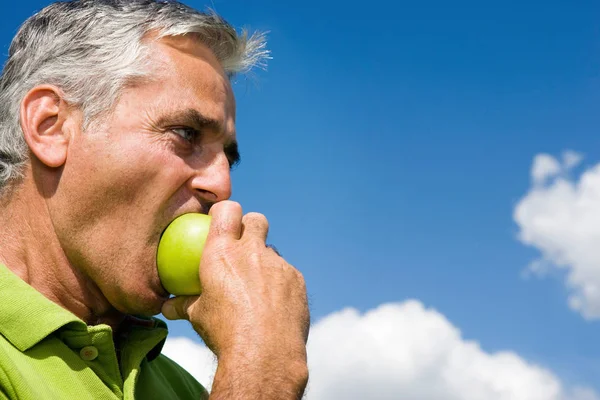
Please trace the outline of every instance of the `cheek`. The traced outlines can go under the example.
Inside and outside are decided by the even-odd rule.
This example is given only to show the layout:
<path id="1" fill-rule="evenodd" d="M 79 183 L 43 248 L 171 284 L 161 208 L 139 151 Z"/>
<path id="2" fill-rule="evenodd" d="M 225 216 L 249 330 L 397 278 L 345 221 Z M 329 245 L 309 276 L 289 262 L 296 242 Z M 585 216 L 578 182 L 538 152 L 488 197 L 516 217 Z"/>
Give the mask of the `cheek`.
<path id="1" fill-rule="evenodd" d="M 182 189 L 191 175 L 189 165 L 163 143 L 150 140 L 140 140 L 140 135 L 131 135 L 128 139 L 123 138 L 102 143 L 79 152 L 80 158 L 73 157 L 70 164 L 66 165 L 62 190 L 62 207 L 56 207 L 66 218 L 66 226 L 72 230 L 89 235 L 91 231 L 110 235 L 111 230 L 119 237 L 119 231 L 125 230 L 138 237 L 143 237 L 149 240 L 173 214 L 185 199 L 186 191 Z M 138 228 L 138 232 L 131 231 Z"/>
<path id="2" fill-rule="evenodd" d="M 111 203 L 118 202 L 130 202 L 135 201 L 146 202 L 159 201 L 175 188 L 182 185 L 185 180 L 185 165 L 180 158 L 161 146 L 144 147 L 140 145 L 140 141 L 136 141 L 129 146 L 127 142 L 117 152 L 106 158 L 103 162 L 104 173 L 100 173 L 101 187 L 110 199 Z"/>
<path id="3" fill-rule="evenodd" d="M 149 280 L 157 279 L 154 274 L 156 245 L 161 232 L 178 210 L 193 195 L 183 188 L 194 172 L 184 159 L 162 144 L 143 140 L 132 135 L 131 140 L 122 140 L 99 144 L 74 152 L 65 166 L 58 191 L 49 201 L 53 221 L 63 247 L 70 260 L 84 270 L 97 282 L 118 285 L 118 281 L 127 276 L 136 276 L 135 283 L 146 287 Z"/>

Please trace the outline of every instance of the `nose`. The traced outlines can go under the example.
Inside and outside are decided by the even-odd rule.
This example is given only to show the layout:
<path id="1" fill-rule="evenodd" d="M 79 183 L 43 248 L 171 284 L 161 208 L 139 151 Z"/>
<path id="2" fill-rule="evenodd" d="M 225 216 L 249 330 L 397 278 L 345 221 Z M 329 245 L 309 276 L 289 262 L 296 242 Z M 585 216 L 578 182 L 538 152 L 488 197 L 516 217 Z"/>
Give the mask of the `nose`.
<path id="1" fill-rule="evenodd" d="M 195 174 L 189 182 L 191 188 L 199 197 L 202 202 L 208 202 L 213 203 L 229 199 L 232 191 L 229 161 L 221 146 L 221 150 L 209 152 L 207 148 L 202 161 L 195 169 Z"/>

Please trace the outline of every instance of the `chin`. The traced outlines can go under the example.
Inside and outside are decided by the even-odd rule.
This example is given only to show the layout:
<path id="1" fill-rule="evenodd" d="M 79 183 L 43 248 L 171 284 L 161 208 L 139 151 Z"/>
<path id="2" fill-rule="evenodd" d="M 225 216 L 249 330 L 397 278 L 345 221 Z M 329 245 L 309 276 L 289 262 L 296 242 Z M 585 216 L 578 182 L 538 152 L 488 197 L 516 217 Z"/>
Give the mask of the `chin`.
<path id="1" fill-rule="evenodd" d="M 152 288 L 145 285 L 140 286 L 126 287 L 123 291 L 117 302 L 113 303 L 113 306 L 122 313 L 126 314 L 150 317 L 160 313 L 163 303 L 170 297 L 167 293 L 154 290 Z"/>
<path id="2" fill-rule="evenodd" d="M 125 314 L 144 316 L 153 316 L 160 313 L 163 303 L 171 297 L 167 291 L 163 288 L 157 273 L 155 251 L 146 251 L 142 254 L 137 254 L 122 264 L 123 267 L 114 283 L 115 285 L 111 302 L 116 309 Z M 145 266 L 141 268 L 138 266 Z"/>
<path id="3" fill-rule="evenodd" d="M 157 296 L 151 299 L 145 298 L 137 298 L 134 302 L 130 302 L 120 307 L 119 311 L 125 314 L 149 317 L 159 314 L 161 310 L 162 305 L 167 299 Z"/>

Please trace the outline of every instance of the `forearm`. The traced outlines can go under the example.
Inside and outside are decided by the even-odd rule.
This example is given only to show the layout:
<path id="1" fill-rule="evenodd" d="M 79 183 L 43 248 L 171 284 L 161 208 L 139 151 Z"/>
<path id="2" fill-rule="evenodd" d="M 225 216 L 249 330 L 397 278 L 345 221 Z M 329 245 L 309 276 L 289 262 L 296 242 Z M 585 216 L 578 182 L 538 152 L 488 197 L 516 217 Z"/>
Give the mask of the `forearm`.
<path id="1" fill-rule="evenodd" d="M 210 400 L 233 399 L 247 400 L 252 399 L 268 399 L 297 400 L 301 399 L 308 381 L 308 372 L 305 352 L 295 357 L 287 357 L 262 355 L 254 357 L 241 353 L 220 357 L 210 396 Z"/>

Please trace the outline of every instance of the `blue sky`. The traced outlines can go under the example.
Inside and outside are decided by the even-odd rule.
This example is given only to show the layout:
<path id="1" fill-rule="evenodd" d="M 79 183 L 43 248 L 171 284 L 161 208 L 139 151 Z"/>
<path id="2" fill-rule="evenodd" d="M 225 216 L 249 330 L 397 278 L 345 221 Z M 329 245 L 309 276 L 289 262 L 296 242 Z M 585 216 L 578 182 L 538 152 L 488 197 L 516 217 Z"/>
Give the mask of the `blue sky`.
<path id="1" fill-rule="evenodd" d="M 574 150 L 586 156 L 573 177 L 600 161 L 600 141 L 597 131 L 600 121 L 600 3 L 593 1 L 508 1 L 500 2 L 423 0 L 419 2 L 395 1 L 323 1 L 298 5 L 292 2 L 215 0 L 209 4 L 193 0 L 185 3 L 203 10 L 208 4 L 236 26 L 269 31 L 269 46 L 273 57 L 266 72 L 256 71 L 254 79 L 237 78 L 238 132 L 243 161 L 233 174 L 234 196 L 246 210 L 263 212 L 271 223 L 270 240 L 306 277 L 314 321 L 348 306 L 364 312 L 381 304 L 416 299 L 440 312 L 469 339 L 477 340 L 486 352 L 511 349 L 529 361 L 547 366 L 565 381 L 600 389 L 597 377 L 600 372 L 600 321 L 587 320 L 568 306 L 563 274 L 555 274 L 546 279 L 523 279 L 522 272 L 541 252 L 519 242 L 513 211 L 530 189 L 530 171 L 535 155 L 545 152 L 558 157 L 565 150 Z M 21 21 L 48 2 L 22 0 L 0 14 L 0 52 L 4 61 L 10 40 Z M 172 323 L 173 335 L 196 336 L 185 323 Z"/>

